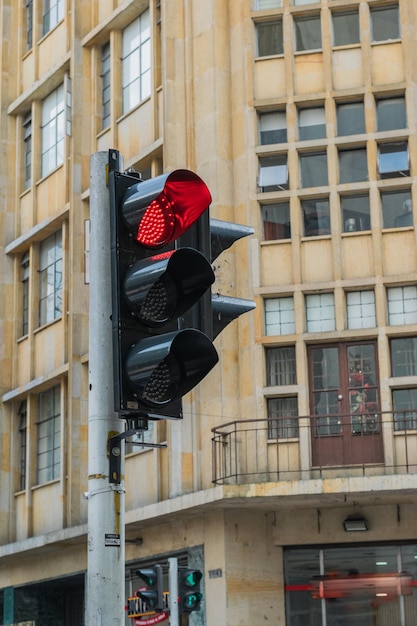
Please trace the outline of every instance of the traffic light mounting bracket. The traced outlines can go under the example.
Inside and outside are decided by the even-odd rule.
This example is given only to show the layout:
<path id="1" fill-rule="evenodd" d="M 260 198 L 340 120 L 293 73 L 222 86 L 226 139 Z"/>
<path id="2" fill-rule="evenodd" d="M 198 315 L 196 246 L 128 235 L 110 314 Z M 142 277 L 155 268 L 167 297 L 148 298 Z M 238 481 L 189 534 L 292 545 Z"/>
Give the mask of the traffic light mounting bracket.
<path id="1" fill-rule="evenodd" d="M 127 420 L 127 424 L 128 428 L 120 434 L 109 437 L 108 442 L 109 470 L 109 482 L 112 484 L 121 484 L 121 458 L 122 450 L 120 444 L 121 441 L 145 431 L 148 426 L 147 414 L 141 415 L 139 414 L 135 417 L 129 417 Z M 138 446 L 152 448 L 166 448 L 168 444 L 162 444 L 132 441 L 130 443 Z"/>

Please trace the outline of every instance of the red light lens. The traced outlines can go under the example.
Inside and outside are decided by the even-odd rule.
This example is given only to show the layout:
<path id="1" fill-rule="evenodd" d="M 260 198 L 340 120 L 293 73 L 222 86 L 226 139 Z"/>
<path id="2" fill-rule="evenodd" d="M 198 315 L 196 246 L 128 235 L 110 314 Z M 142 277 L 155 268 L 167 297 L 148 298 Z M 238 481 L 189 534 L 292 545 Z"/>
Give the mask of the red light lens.
<path id="1" fill-rule="evenodd" d="M 211 201 L 211 195 L 205 183 L 195 174 L 188 170 L 175 170 L 167 178 L 163 189 L 150 203 L 140 221 L 136 239 L 140 244 L 150 248 L 156 248 L 167 244 L 181 236 L 204 212 L 208 207 Z"/>
<path id="2" fill-rule="evenodd" d="M 175 215 L 170 201 L 163 191 L 150 203 L 138 226 L 137 241 L 144 246 L 152 248 L 161 246 L 170 241 L 175 224 Z"/>

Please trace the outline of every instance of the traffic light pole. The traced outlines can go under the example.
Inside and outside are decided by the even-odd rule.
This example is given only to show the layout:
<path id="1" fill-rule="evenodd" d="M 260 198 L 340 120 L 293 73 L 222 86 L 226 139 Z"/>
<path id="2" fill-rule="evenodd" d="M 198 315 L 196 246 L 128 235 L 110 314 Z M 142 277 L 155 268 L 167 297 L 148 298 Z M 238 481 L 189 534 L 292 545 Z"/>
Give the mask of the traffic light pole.
<path id="1" fill-rule="evenodd" d="M 86 615 L 85 622 L 90 626 L 120 626 L 125 620 L 125 549 L 124 513 L 125 503 L 123 482 L 115 484 L 109 483 L 109 462 L 108 451 L 110 438 L 118 435 L 124 428 L 124 423 L 114 412 L 112 341 L 112 309 L 110 255 L 110 209 L 107 182 L 109 169 L 123 169 L 118 151 L 92 153 L 90 160 L 90 306 L 89 333 L 89 403 L 88 426 L 88 490 L 86 494 L 88 501 L 88 553 Z M 124 447 L 121 440 L 121 456 L 123 460 Z"/>
<path id="2" fill-rule="evenodd" d="M 178 594 L 178 562 L 177 558 L 173 557 L 168 559 L 169 567 L 169 598 L 170 620 L 169 622 L 170 626 L 179 626 L 179 617 Z"/>

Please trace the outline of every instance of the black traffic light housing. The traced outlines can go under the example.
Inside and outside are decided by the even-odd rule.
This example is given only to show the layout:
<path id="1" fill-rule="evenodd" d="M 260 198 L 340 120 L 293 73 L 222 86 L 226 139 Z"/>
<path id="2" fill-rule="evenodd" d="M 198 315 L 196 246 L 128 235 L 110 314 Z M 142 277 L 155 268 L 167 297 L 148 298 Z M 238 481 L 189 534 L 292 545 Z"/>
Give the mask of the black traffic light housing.
<path id="1" fill-rule="evenodd" d="M 179 568 L 178 575 L 179 608 L 181 614 L 187 614 L 199 610 L 202 598 L 202 594 L 200 590 L 200 582 L 202 578 L 202 573 L 200 570 L 188 568 Z"/>
<path id="2" fill-rule="evenodd" d="M 136 594 L 146 605 L 150 611 L 159 612 L 164 611 L 163 579 L 163 571 L 161 565 L 156 565 L 149 568 L 140 569 L 135 572 L 147 585 L 147 590 L 138 590 Z"/>
<path id="3" fill-rule="evenodd" d="M 255 308 L 255 303 L 251 300 L 221 295 L 220 293 L 213 293 L 208 289 L 194 307 L 182 316 L 181 321 L 183 327 L 195 327 L 200 329 L 213 340 L 232 321 L 241 315 Z M 210 218 L 207 210 L 180 239 L 181 245 L 189 245 L 198 249 L 213 263 L 220 255 L 237 241 L 253 234 L 253 228 L 245 225 Z"/>
<path id="4" fill-rule="evenodd" d="M 151 419 L 182 418 L 181 398 L 204 378 L 218 360 L 218 355 L 210 339 L 196 328 L 179 329 L 178 318 L 204 295 L 214 280 L 214 273 L 207 258 L 193 247 L 175 249 L 175 242 L 206 211 L 211 200 L 210 193 L 205 184 L 196 174 L 187 170 L 178 170 L 143 182 L 135 175 L 113 171 L 109 172 L 111 231 L 112 325 L 115 412 L 126 418 L 144 415 Z"/>

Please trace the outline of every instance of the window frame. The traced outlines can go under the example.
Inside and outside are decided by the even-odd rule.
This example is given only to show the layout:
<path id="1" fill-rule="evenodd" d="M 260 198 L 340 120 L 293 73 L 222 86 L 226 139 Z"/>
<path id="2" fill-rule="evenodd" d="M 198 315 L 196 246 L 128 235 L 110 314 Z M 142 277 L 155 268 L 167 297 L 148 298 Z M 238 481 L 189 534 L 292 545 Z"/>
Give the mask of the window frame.
<path id="1" fill-rule="evenodd" d="M 323 46 L 322 42 L 321 23 L 321 18 L 320 13 L 315 13 L 305 16 L 303 15 L 298 17 L 294 17 L 294 29 L 295 37 L 294 35 L 295 51 L 297 53 L 308 53 L 321 51 Z M 318 30 L 314 33 L 312 29 L 302 30 L 301 25 L 308 22 L 318 24 Z M 303 44 L 303 37 L 309 40 L 305 42 Z"/>
<path id="2" fill-rule="evenodd" d="M 358 9 L 354 10 L 332 11 L 332 39 L 333 47 L 340 47 L 351 46 L 360 44 L 360 32 L 359 17 L 359 13 Z M 342 17 L 346 17 L 347 16 L 355 16 L 357 20 L 357 36 L 356 40 L 350 41 L 335 42 L 336 37 L 335 20 Z M 347 33 L 349 29 L 345 29 L 341 28 L 343 29 L 339 33 L 343 39 L 343 35 Z"/>
<path id="3" fill-rule="evenodd" d="M 111 51 L 110 42 L 108 41 L 101 47 L 101 91 L 102 103 L 101 101 L 102 109 L 102 121 L 101 126 L 103 130 L 110 126 L 111 120 Z"/>
<path id="4" fill-rule="evenodd" d="M 290 239 L 291 237 L 291 228 L 290 205 L 288 199 L 283 201 L 274 203 L 261 203 L 262 235 L 262 241 L 272 241 Z M 278 219 L 268 219 L 268 211 L 272 217 L 276 216 L 278 218 L 282 212 L 282 218 L 280 222 Z"/>
<path id="5" fill-rule="evenodd" d="M 398 3 L 393 3 L 392 5 L 384 6 L 380 6 L 370 7 L 370 15 L 371 37 L 371 42 L 373 43 L 397 41 L 401 38 L 400 17 L 399 14 L 399 8 Z M 374 18 L 379 14 L 383 12 L 390 11 L 396 9 L 397 15 L 397 22 L 398 32 L 395 33 L 395 36 L 388 36 L 388 38 L 384 32 L 382 36 L 375 37 L 375 28 L 376 24 Z M 388 23 L 393 24 L 392 20 L 389 20 Z"/>
<path id="6" fill-rule="evenodd" d="M 61 401 L 61 386 L 58 384 L 44 391 L 40 391 L 38 397 L 38 406 L 37 411 L 38 417 L 37 424 L 37 452 L 36 456 L 37 462 L 37 484 L 41 485 L 51 481 L 59 479 L 61 470 L 61 416 L 62 412 Z M 52 409 L 51 414 L 43 414 L 42 409 L 42 403 L 44 399 L 51 403 Z M 46 459 L 45 465 L 40 463 L 42 457 Z M 43 445 L 41 444 L 45 442 L 45 450 Z"/>
<path id="7" fill-rule="evenodd" d="M 288 296 L 280 296 L 268 297 L 264 299 L 264 313 L 265 335 L 268 336 L 277 336 L 290 335 L 295 333 L 295 316 L 294 299 L 292 295 Z M 273 331 L 277 330 L 280 332 L 268 332 L 272 327 Z M 274 316 L 275 321 L 271 321 L 273 316 Z M 272 308 L 274 302 L 276 308 Z"/>
<path id="8" fill-rule="evenodd" d="M 43 0 L 42 5 L 42 36 L 46 36 L 50 32 L 64 19 L 65 10 L 64 9 L 64 0 Z"/>
<path id="9" fill-rule="evenodd" d="M 303 233 L 303 237 L 327 236 L 331 235 L 331 222 L 330 203 L 329 196 L 319 196 L 321 197 L 309 198 L 301 198 L 300 204 L 302 213 Z M 305 209 L 309 209 L 311 204 L 316 205 L 308 213 Z M 311 222 L 311 216 L 316 215 L 312 218 L 316 221 Z M 318 208 L 322 212 L 318 213 Z M 323 206 L 316 206 L 320 204 Z"/>
<path id="10" fill-rule="evenodd" d="M 62 317 L 63 276 L 63 253 L 62 230 L 58 230 L 50 235 L 40 243 L 39 258 L 39 315 L 38 319 L 39 327 L 52 322 Z M 52 251 L 52 259 L 49 258 Z M 43 260 L 44 256 L 46 260 L 44 264 Z"/>
<path id="11" fill-rule="evenodd" d="M 256 57 L 260 59 L 269 57 L 282 56 L 284 52 L 283 23 L 281 17 L 266 21 L 259 21 L 255 22 L 256 42 Z M 269 36 L 269 40 L 261 38 L 262 29 L 267 29 L 269 28 L 273 34 Z M 275 26 L 275 35 L 273 32 Z"/>
<path id="12" fill-rule="evenodd" d="M 58 87 L 49 94 L 42 102 L 42 118 L 41 133 L 42 137 L 41 142 L 42 147 L 41 152 L 41 176 L 46 177 L 57 168 L 64 163 L 65 139 L 65 115 L 66 117 L 64 83 L 61 83 Z"/>
<path id="13" fill-rule="evenodd" d="M 122 114 L 124 115 L 130 112 L 150 97 L 152 93 L 152 41 L 150 15 L 149 7 L 132 21 L 122 32 L 122 54 L 121 63 L 122 85 Z M 138 33 L 135 36 L 135 27 Z M 137 45 L 134 44 L 137 38 Z"/>

